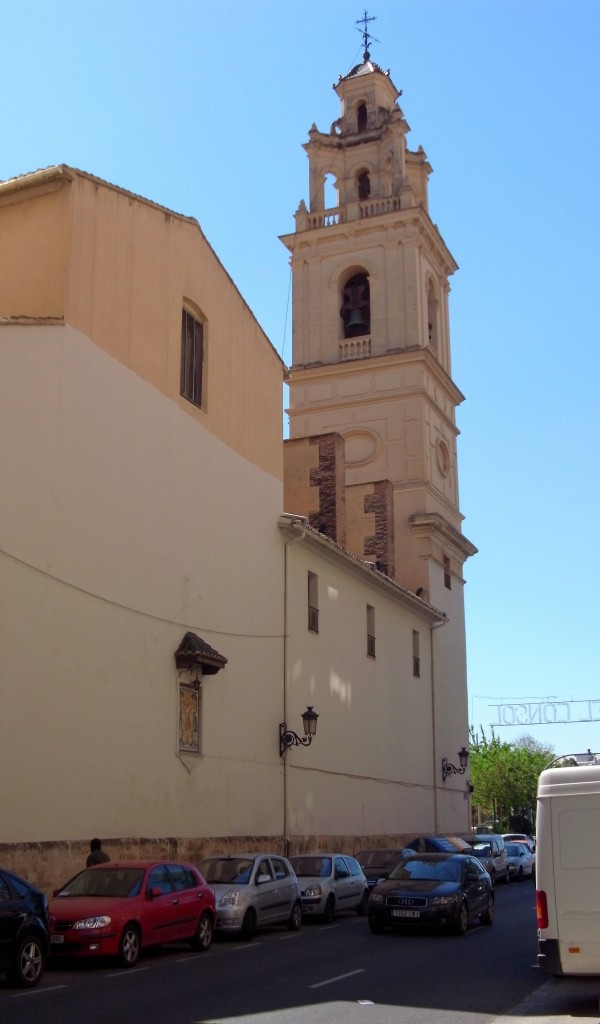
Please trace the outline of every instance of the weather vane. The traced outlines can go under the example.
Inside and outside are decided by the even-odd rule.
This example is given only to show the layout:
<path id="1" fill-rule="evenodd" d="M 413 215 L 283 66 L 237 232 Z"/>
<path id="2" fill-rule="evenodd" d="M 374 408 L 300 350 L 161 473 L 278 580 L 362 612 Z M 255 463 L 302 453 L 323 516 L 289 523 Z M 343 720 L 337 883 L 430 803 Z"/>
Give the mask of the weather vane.
<path id="1" fill-rule="evenodd" d="M 367 10 L 365 10 L 362 18 L 356 20 L 355 23 L 357 26 L 362 25 L 362 28 L 357 29 L 363 37 L 364 53 L 364 60 L 366 61 L 370 59 L 369 46 L 370 41 L 380 42 L 368 32 L 368 23 L 378 19 L 374 16 L 369 17 Z"/>

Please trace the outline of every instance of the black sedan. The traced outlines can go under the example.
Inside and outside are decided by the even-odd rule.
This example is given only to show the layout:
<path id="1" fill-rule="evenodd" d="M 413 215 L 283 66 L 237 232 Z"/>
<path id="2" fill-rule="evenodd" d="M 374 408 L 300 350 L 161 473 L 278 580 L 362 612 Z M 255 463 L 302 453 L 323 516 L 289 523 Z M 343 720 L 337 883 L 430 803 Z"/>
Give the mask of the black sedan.
<path id="1" fill-rule="evenodd" d="M 45 895 L 33 885 L 6 869 L 0 869 L 0 971 L 7 974 L 10 982 L 22 987 L 33 987 L 41 978 L 49 945 L 48 904 Z"/>
<path id="2" fill-rule="evenodd" d="M 368 922 L 370 930 L 375 933 L 403 926 L 436 926 L 445 927 L 458 934 L 464 934 L 471 920 L 477 917 L 482 924 L 491 925 L 494 918 L 494 891 L 489 876 L 477 859 L 469 854 L 418 854 L 400 860 L 389 874 L 387 880 L 380 882 L 371 893 L 368 902 Z"/>

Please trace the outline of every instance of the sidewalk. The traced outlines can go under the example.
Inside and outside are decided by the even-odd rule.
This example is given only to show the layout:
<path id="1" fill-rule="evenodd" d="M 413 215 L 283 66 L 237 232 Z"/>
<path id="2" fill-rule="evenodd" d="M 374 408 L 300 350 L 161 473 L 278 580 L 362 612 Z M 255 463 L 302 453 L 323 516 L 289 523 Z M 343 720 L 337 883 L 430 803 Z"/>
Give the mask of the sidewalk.
<path id="1" fill-rule="evenodd" d="M 490 1024 L 566 1024 L 572 1020 L 575 1024 L 600 1024 L 600 977 L 588 978 L 566 978 L 550 977 L 532 995 L 500 1017 L 496 1017 Z"/>

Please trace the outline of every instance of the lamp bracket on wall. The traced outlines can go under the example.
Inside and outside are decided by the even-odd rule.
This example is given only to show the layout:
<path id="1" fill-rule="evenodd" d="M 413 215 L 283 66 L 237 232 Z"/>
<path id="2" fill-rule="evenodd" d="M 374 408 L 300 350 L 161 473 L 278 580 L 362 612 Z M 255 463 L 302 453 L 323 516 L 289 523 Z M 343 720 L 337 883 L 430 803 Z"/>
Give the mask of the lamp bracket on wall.
<path id="1" fill-rule="evenodd" d="M 464 746 L 458 753 L 460 767 L 457 767 L 448 761 L 446 757 L 442 758 L 442 770 L 443 782 L 445 783 L 449 776 L 455 774 L 464 774 L 467 767 L 469 757 L 469 753 Z"/>
<path id="2" fill-rule="evenodd" d="M 301 745 L 309 747 L 316 732 L 317 720 L 319 716 L 314 710 L 312 706 L 308 706 L 302 717 L 304 728 L 304 735 L 300 736 L 292 730 L 287 728 L 285 721 L 279 724 L 279 746 L 280 758 L 292 747 Z"/>

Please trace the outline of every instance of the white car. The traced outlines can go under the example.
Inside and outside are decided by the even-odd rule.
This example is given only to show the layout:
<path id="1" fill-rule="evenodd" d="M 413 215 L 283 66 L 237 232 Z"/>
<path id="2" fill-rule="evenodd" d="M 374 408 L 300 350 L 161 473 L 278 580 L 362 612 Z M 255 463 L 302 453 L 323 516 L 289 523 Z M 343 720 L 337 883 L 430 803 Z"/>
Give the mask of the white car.
<path id="1" fill-rule="evenodd" d="M 302 901 L 302 911 L 304 915 L 321 916 L 325 922 L 330 923 L 338 911 L 351 910 L 361 915 L 365 914 L 369 892 L 367 880 L 358 861 L 352 857 L 342 853 L 318 852 L 291 857 L 290 861 L 299 881 Z"/>
<path id="2" fill-rule="evenodd" d="M 217 932 L 239 933 L 241 937 L 248 940 L 252 939 L 256 928 L 283 923 L 291 930 L 300 929 L 302 921 L 302 908 L 298 880 L 289 861 L 282 856 L 266 853 L 223 855 L 206 858 L 197 865 L 199 870 L 215 893 L 216 925 Z"/>
<path id="3" fill-rule="evenodd" d="M 528 844 L 523 841 L 508 842 L 505 844 L 507 853 L 510 877 L 520 881 L 527 877 L 533 877 L 535 868 L 535 858 Z"/>

